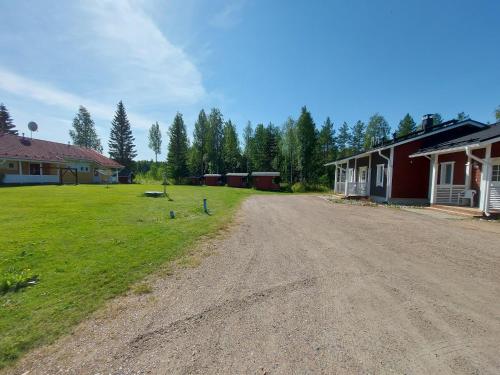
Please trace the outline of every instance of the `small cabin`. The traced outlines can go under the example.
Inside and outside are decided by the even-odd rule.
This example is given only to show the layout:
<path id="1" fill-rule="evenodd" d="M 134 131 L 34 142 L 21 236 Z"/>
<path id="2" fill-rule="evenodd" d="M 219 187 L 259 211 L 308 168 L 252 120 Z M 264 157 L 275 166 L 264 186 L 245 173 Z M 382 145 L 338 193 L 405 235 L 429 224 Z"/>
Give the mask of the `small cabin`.
<path id="1" fill-rule="evenodd" d="M 226 176 L 226 182 L 228 187 L 244 188 L 248 188 L 249 185 L 248 180 L 248 173 L 227 173 Z"/>
<path id="2" fill-rule="evenodd" d="M 210 186 L 221 186 L 222 184 L 222 175 L 220 174 L 205 174 L 203 177 L 204 183 L 205 185 Z"/>
<path id="3" fill-rule="evenodd" d="M 254 172 L 251 174 L 252 180 L 252 184 L 254 188 L 261 190 L 279 190 L 280 188 L 279 182 L 280 182 L 280 172 Z"/>

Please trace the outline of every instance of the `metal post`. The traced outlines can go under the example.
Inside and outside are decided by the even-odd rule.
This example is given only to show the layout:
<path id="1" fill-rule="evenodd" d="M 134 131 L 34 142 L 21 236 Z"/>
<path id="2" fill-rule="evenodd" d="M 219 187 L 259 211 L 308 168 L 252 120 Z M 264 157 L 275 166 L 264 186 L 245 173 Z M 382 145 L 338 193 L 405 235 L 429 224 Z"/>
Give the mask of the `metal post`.
<path id="1" fill-rule="evenodd" d="M 207 199 L 205 197 L 203 200 L 203 208 L 205 213 L 208 213 L 207 203 Z"/>

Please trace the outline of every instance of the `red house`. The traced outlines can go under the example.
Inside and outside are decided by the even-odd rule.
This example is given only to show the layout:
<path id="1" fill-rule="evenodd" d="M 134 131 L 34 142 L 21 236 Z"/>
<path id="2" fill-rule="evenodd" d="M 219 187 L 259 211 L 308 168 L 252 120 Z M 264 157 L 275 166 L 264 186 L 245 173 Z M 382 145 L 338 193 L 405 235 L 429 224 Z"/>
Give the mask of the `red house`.
<path id="1" fill-rule="evenodd" d="M 263 190 L 279 190 L 280 188 L 279 182 L 280 172 L 252 172 L 251 177 L 252 175 L 252 184 L 256 189 Z"/>
<path id="2" fill-rule="evenodd" d="M 204 183 L 205 185 L 210 186 L 221 186 L 222 184 L 222 178 L 221 174 L 205 174 L 203 177 Z"/>
<path id="3" fill-rule="evenodd" d="M 249 186 L 248 181 L 248 173 L 227 173 L 226 176 L 226 180 L 227 186 L 232 187 L 242 188 L 246 188 Z"/>
<path id="4" fill-rule="evenodd" d="M 435 146 L 486 129 L 488 125 L 468 119 L 463 121 L 453 120 L 434 125 L 432 115 L 425 115 L 420 129 L 407 135 L 389 140 L 381 140 L 371 148 L 360 153 L 325 164 L 336 166 L 334 191 L 347 196 L 368 197 L 374 201 L 402 204 L 428 204 L 431 200 L 431 168 L 434 161 L 424 157 L 417 158 L 409 156 L 416 153 L 420 150 Z"/>
<path id="5" fill-rule="evenodd" d="M 430 160 L 431 165 L 430 180 L 430 205 L 450 205 L 455 206 L 468 205 L 487 215 L 491 213 L 500 213 L 500 122 L 483 130 L 433 146 L 421 149 L 411 155 L 412 160 Z"/>

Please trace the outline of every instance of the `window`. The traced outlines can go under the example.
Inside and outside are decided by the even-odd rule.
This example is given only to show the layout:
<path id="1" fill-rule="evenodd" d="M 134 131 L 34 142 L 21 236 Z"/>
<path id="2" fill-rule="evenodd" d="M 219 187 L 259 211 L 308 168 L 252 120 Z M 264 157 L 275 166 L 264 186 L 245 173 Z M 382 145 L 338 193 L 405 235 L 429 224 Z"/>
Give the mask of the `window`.
<path id="1" fill-rule="evenodd" d="M 500 164 L 497 164 L 492 166 L 492 182 L 500 182 Z"/>
<path id="2" fill-rule="evenodd" d="M 376 186 L 379 187 L 377 186 L 383 187 L 384 183 L 384 173 L 385 165 L 383 164 L 377 164 L 376 168 Z"/>
<path id="3" fill-rule="evenodd" d="M 348 171 L 348 182 L 354 182 L 354 170 L 353 168 L 349 168 Z"/>
<path id="4" fill-rule="evenodd" d="M 13 163 L 8 163 L 8 169 L 15 169 L 15 164 Z"/>
<path id="5" fill-rule="evenodd" d="M 30 162 L 30 175 L 40 175 L 41 173 L 40 164 L 36 163 L 37 164 L 31 164 Z"/>
<path id="6" fill-rule="evenodd" d="M 441 163 L 440 178 L 440 184 L 443 185 L 452 185 L 453 183 L 453 176 L 454 162 L 444 162 L 446 163 Z"/>

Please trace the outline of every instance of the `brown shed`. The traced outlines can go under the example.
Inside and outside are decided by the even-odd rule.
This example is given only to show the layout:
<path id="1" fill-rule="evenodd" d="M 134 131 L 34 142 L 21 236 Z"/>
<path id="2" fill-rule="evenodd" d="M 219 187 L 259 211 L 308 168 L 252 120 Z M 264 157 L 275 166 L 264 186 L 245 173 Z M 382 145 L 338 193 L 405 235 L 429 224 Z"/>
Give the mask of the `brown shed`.
<path id="1" fill-rule="evenodd" d="M 226 180 L 227 186 L 232 187 L 242 188 L 246 188 L 249 186 L 248 181 L 248 173 L 227 173 L 226 176 Z"/>
<path id="2" fill-rule="evenodd" d="M 222 184 L 222 175 L 220 174 L 206 174 L 203 176 L 204 182 L 204 184 L 208 186 L 221 186 Z"/>
<path id="3" fill-rule="evenodd" d="M 279 182 L 280 174 L 279 172 L 252 172 L 252 183 L 255 188 L 261 190 L 279 190 L 280 188 Z"/>

